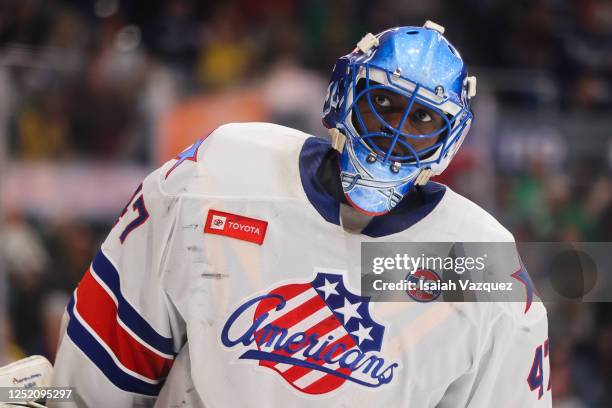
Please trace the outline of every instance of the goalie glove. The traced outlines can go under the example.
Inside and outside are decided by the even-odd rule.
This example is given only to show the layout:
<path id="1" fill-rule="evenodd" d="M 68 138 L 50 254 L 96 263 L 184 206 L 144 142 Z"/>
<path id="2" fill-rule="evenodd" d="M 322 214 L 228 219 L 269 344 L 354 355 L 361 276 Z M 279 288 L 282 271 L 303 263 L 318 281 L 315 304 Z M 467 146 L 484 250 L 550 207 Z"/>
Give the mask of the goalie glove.
<path id="1" fill-rule="evenodd" d="M 48 360 L 43 356 L 35 355 L 10 364 L 0 368 L 0 387 L 21 388 L 46 387 L 50 386 L 52 373 L 52 366 Z M 12 403 L 0 401 L 0 408 L 19 407 L 29 407 L 44 408 L 44 406 L 35 401 L 10 402 Z"/>

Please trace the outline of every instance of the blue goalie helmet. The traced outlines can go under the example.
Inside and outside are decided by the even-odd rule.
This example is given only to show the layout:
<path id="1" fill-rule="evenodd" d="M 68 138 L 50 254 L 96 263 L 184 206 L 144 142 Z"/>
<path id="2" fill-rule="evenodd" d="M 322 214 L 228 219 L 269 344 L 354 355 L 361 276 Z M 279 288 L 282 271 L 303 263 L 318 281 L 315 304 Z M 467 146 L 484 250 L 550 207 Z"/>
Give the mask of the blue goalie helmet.
<path id="1" fill-rule="evenodd" d="M 401 27 L 389 29 L 377 35 L 367 34 L 357 45 L 354 51 L 338 60 L 334 67 L 324 106 L 323 124 L 329 129 L 333 145 L 340 153 L 340 175 L 344 194 L 353 207 L 368 215 L 381 215 L 390 211 L 416 185 L 425 185 L 431 176 L 442 173 L 457 151 L 469 130 L 473 117 L 469 102 L 476 92 L 476 78 L 468 77 L 464 62 L 458 52 L 443 36 L 444 27 L 429 21 L 422 27 Z"/>

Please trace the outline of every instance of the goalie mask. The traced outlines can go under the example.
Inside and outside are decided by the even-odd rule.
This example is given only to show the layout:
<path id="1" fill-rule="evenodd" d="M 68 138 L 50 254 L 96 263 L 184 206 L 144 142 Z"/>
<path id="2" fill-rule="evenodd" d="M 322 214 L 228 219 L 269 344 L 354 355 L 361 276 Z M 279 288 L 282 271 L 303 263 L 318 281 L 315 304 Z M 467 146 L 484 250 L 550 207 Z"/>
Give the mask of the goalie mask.
<path id="1" fill-rule="evenodd" d="M 347 199 L 355 208 L 369 215 L 383 215 L 399 203 L 415 184 L 425 184 L 432 175 L 441 174 L 457 151 L 469 129 L 473 116 L 468 101 L 475 95 L 476 79 L 468 76 L 465 66 L 458 52 L 442 35 L 444 28 L 429 21 L 422 27 L 401 27 L 388 30 L 376 35 L 368 34 L 358 44 L 353 52 L 339 59 L 334 67 L 324 107 L 323 123 L 329 128 L 333 146 L 341 153 L 340 162 L 342 188 Z"/>

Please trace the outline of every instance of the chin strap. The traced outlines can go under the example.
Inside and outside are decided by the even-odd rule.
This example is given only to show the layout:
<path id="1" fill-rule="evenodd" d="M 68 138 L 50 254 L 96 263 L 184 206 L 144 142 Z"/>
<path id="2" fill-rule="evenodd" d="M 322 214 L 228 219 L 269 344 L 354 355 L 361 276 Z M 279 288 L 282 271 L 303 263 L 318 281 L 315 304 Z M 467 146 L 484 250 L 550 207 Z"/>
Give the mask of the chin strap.
<path id="1" fill-rule="evenodd" d="M 331 144 L 334 149 L 341 153 L 342 153 L 343 149 L 346 142 L 346 136 L 342 133 L 336 128 L 332 128 L 327 130 L 331 139 Z"/>
<path id="2" fill-rule="evenodd" d="M 418 175 L 415 180 L 415 185 L 418 185 L 423 186 L 427 184 L 430 179 L 433 175 L 432 169 L 428 168 L 423 168 Z"/>

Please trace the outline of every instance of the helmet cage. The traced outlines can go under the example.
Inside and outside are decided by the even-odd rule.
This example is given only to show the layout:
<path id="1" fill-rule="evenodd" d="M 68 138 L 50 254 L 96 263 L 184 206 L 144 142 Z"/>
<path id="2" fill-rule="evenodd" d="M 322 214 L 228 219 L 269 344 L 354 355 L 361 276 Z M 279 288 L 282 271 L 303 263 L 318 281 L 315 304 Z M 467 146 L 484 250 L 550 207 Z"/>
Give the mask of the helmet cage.
<path id="1" fill-rule="evenodd" d="M 351 78 L 349 85 L 344 90 L 346 94 L 344 100 L 347 106 L 339 121 L 346 127 L 347 135 L 355 142 L 362 144 L 373 153 L 377 160 L 386 164 L 390 162 L 410 163 L 418 168 L 439 163 L 455 145 L 472 118 L 472 114 L 467 104 L 457 104 L 451 99 L 463 97 L 454 93 L 449 96 L 444 97 L 436 95 L 435 91 L 401 76 L 379 68 L 368 63 L 349 63 Z M 376 89 L 384 89 L 400 95 L 408 100 L 397 127 L 391 126 L 374 107 L 371 98 L 371 91 Z M 412 134 L 401 131 L 415 102 L 430 109 L 440 116 L 444 122 L 443 126 L 432 132 L 424 134 Z M 369 131 L 366 126 L 357 102 L 365 97 L 371 111 L 386 131 Z M 446 134 L 433 145 L 418 151 L 410 144 L 410 140 L 431 138 L 438 137 L 442 134 Z M 398 143 L 411 153 L 402 156 L 392 154 Z M 382 137 L 391 139 L 390 145 L 386 148 L 379 147 L 375 140 Z M 357 85 L 361 80 L 365 81 L 365 86 L 358 91 Z M 351 117 L 353 113 L 361 132 L 357 130 Z"/>

